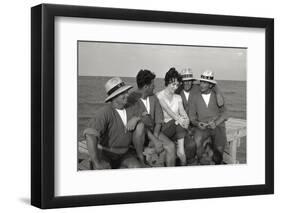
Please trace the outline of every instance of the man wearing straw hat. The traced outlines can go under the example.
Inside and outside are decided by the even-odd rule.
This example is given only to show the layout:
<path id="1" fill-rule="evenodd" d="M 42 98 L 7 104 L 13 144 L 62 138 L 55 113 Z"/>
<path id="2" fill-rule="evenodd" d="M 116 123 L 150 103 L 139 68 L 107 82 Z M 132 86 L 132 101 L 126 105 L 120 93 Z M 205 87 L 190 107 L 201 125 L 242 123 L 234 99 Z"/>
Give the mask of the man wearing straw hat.
<path id="1" fill-rule="evenodd" d="M 194 139 L 196 143 L 197 149 L 197 157 L 200 159 L 202 156 L 204 150 L 203 143 L 209 136 L 212 140 L 212 146 L 216 153 L 220 153 L 219 157 L 216 154 L 216 163 L 222 163 L 222 157 L 224 149 L 227 139 L 226 140 L 225 121 L 227 118 L 225 103 L 221 106 L 218 105 L 216 95 L 212 88 L 218 83 L 214 79 L 214 74 L 211 70 L 207 70 L 201 75 L 200 82 L 200 93 L 193 97 L 190 105 L 189 114 L 191 122 L 195 127 Z"/>
<path id="2" fill-rule="evenodd" d="M 183 106 L 188 115 L 189 114 L 189 110 L 192 98 L 192 96 L 196 95 L 196 93 L 200 93 L 200 89 L 197 84 L 195 86 L 194 81 L 196 81 L 196 80 L 193 76 L 193 74 L 191 68 L 185 68 L 187 69 L 183 69 L 181 73 L 180 72 L 182 79 L 182 84 L 177 93 L 181 95 L 183 102 Z M 222 95 L 217 85 L 214 85 L 212 89 L 215 93 L 216 94 L 217 104 L 219 107 L 223 106 L 224 102 L 223 96 Z"/>
<path id="3" fill-rule="evenodd" d="M 86 138 L 88 149 L 93 166 L 94 169 L 126 168 L 137 168 L 143 166 L 142 157 L 142 153 L 135 154 L 136 152 L 131 145 L 138 146 L 138 144 L 143 144 L 144 132 L 144 125 L 140 122 L 140 118 L 135 116 L 133 112 L 129 108 L 125 108 L 128 96 L 128 91 L 133 86 L 127 85 L 118 77 L 114 77 L 107 81 L 105 85 L 105 89 L 108 96 L 104 101 L 111 103 L 97 111 L 91 120 L 88 127 L 84 132 Z"/>
<path id="4" fill-rule="evenodd" d="M 187 68 L 182 70 L 180 74 L 182 79 L 181 81 L 182 85 L 178 88 L 177 92 L 181 97 L 184 109 L 186 112 L 189 117 L 189 111 L 192 97 L 197 93 L 200 92 L 196 84 L 194 87 L 194 81 L 196 80 L 193 76 L 193 74 L 191 68 Z M 192 136 L 192 128 L 191 124 L 188 129 L 188 134 L 186 134 L 184 142 L 184 148 L 187 160 L 187 164 L 191 164 L 193 165 L 197 163 L 196 156 L 196 144 Z"/>

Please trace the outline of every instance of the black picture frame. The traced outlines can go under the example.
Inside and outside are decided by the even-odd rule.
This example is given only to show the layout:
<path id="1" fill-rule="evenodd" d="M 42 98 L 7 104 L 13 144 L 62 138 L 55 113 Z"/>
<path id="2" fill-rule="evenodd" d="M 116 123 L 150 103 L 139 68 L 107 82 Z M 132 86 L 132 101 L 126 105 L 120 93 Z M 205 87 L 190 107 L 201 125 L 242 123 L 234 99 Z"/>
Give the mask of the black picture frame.
<path id="1" fill-rule="evenodd" d="M 98 7 L 76 6 L 46 4 L 42 4 L 31 8 L 31 113 L 31 204 L 40 208 L 55 208 L 100 205 L 130 203 L 164 201 L 190 199 L 253 195 L 270 194 L 274 193 L 274 20 L 270 18 L 245 17 L 202 14 L 171 12 L 106 8 Z M 206 188 L 138 192 L 83 195 L 63 196 L 57 197 L 54 195 L 55 183 L 54 159 L 55 147 L 55 83 L 54 52 L 55 48 L 54 39 L 54 25 L 55 17 L 68 17 L 93 18 L 120 20 L 172 23 L 245 27 L 256 28 L 261 28 L 265 29 L 265 63 L 265 113 L 266 117 L 265 140 L 265 184 L 259 185 L 233 186 Z"/>

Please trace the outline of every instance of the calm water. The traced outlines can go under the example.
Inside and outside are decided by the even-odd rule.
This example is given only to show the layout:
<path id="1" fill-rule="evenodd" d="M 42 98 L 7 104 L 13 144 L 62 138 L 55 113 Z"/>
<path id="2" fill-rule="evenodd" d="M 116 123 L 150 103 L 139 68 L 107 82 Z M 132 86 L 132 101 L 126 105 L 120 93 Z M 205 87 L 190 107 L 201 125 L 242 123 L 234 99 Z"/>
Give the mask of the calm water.
<path id="1" fill-rule="evenodd" d="M 93 115 L 96 111 L 96 110 L 104 105 L 104 99 L 106 98 L 106 94 L 104 88 L 104 83 L 111 77 L 106 77 L 80 76 L 78 79 L 78 132 L 79 139 L 83 130 L 86 126 L 89 120 Z M 218 84 L 225 98 L 225 101 L 230 117 L 246 119 L 246 81 L 226 81 L 218 81 Z M 155 92 L 164 89 L 164 83 L 163 79 L 155 79 Z M 129 77 L 121 77 L 127 84 L 133 85 L 135 89 L 136 87 L 135 78 Z M 242 143 L 245 147 L 241 147 L 239 155 L 242 155 L 243 161 L 245 160 L 246 151 L 246 143 Z"/>

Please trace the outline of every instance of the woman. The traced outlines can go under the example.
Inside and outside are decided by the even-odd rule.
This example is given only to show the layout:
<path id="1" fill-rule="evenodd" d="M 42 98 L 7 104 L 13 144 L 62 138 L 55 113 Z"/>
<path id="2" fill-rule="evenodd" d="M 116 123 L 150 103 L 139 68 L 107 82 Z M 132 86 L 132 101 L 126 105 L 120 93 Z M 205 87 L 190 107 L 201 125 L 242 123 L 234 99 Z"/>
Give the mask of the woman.
<path id="1" fill-rule="evenodd" d="M 182 101 L 181 96 L 176 94 L 175 93 L 179 85 L 181 78 L 179 74 L 175 68 L 171 68 L 165 75 L 165 89 L 161 91 L 157 94 L 160 104 L 163 110 L 164 118 L 164 124 L 162 128 L 162 132 L 168 137 L 173 140 L 177 141 L 176 146 L 177 144 L 177 155 L 181 162 L 181 166 L 186 165 L 186 157 L 184 149 L 184 138 L 186 134 L 186 130 L 189 125 L 189 119 L 184 109 Z"/>

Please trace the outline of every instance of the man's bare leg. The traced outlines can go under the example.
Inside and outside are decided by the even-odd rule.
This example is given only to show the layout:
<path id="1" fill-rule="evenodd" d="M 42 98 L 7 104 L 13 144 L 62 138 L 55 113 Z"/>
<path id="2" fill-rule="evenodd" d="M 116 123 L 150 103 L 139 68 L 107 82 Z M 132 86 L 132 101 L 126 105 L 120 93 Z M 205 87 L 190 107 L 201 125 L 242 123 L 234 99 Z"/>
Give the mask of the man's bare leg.
<path id="1" fill-rule="evenodd" d="M 136 150 L 137 156 L 141 164 L 144 166 L 144 158 L 143 153 L 144 149 L 145 133 L 145 128 L 143 123 L 138 123 L 133 133 L 133 143 Z"/>

